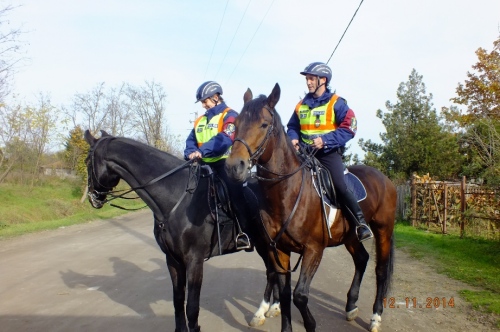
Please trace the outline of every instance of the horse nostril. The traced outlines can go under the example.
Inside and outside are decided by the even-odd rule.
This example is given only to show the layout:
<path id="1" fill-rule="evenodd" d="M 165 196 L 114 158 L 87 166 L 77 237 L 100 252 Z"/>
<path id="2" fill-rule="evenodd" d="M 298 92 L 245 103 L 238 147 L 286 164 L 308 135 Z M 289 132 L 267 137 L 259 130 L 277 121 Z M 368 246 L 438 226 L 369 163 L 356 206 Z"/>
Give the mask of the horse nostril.
<path id="1" fill-rule="evenodd" d="M 244 160 L 240 160 L 239 167 L 240 170 L 244 170 L 246 166 L 245 167 L 245 162 Z"/>

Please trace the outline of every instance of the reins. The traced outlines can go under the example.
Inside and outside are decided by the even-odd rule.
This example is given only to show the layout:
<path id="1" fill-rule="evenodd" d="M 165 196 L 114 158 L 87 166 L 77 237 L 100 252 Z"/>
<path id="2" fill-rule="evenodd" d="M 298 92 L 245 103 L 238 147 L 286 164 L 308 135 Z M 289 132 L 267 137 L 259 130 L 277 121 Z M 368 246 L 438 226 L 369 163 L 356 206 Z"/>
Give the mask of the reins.
<path id="1" fill-rule="evenodd" d="M 275 126 L 275 115 L 274 117 L 275 108 L 271 109 L 268 105 L 264 105 L 264 107 L 271 115 L 272 119 L 272 123 L 269 127 L 263 140 L 256 149 L 253 154 L 248 143 L 243 139 L 239 138 L 235 138 L 234 142 L 239 142 L 243 144 L 246 148 L 249 155 L 249 171 L 254 166 L 263 170 L 278 177 L 274 178 L 267 178 L 261 177 L 257 175 L 252 174 L 251 176 L 261 181 L 273 182 L 274 181 L 280 181 L 292 176 L 305 167 L 308 163 L 302 163 L 297 169 L 290 173 L 286 174 L 282 174 L 274 172 L 270 170 L 262 165 L 258 163 L 258 158 L 264 153 L 268 143 L 270 137 L 274 130 Z"/>
<path id="2" fill-rule="evenodd" d="M 240 138 L 237 138 L 233 141 L 242 143 L 246 148 L 249 154 L 249 171 L 254 165 L 259 168 L 278 177 L 272 178 L 266 178 L 255 175 L 254 177 L 261 181 L 269 182 L 274 181 L 281 181 L 287 179 L 302 170 L 302 179 L 300 189 L 297 198 L 290 214 L 273 240 L 266 228 L 262 218 L 260 218 L 263 227 L 269 239 L 276 261 L 280 268 L 287 272 L 295 272 L 297 269 L 303 257 L 303 252 L 301 252 L 300 256 L 295 266 L 292 270 L 289 270 L 282 265 L 278 255 L 277 243 L 281 238 L 291 221 L 297 209 L 303 192 L 305 176 L 305 168 L 309 163 L 307 158 L 297 169 L 290 173 L 286 174 L 282 174 L 272 171 L 258 163 L 258 160 L 265 151 L 272 133 L 274 132 L 276 119 L 274 115 L 275 109 L 271 109 L 268 105 L 264 105 L 264 108 L 272 115 L 272 123 L 269 127 L 263 139 L 253 154 L 250 147 L 246 141 Z"/>
<path id="3" fill-rule="evenodd" d="M 179 171 L 194 162 L 194 158 L 184 163 L 168 172 L 165 173 L 153 179 L 145 184 L 135 187 L 131 188 L 127 190 L 123 193 L 119 195 L 114 195 L 114 193 L 123 191 L 125 190 L 112 191 L 106 194 L 111 196 L 110 200 L 106 198 L 106 200 L 102 203 L 104 204 L 118 198 L 127 199 L 137 199 L 138 197 L 129 198 L 123 196 L 133 191 L 144 188 L 153 184 Z M 145 207 L 146 205 L 142 207 L 133 209 L 129 208 L 125 208 L 114 204 L 110 204 L 110 206 L 125 210 L 133 211 L 141 209 Z"/>
<path id="4" fill-rule="evenodd" d="M 99 195 L 105 195 L 107 198 L 100 202 L 103 204 L 109 203 L 109 202 L 118 198 L 125 199 L 137 199 L 140 197 L 123 197 L 131 192 L 139 190 L 151 185 L 181 170 L 185 168 L 196 160 L 192 159 L 161 175 L 151 180 L 146 183 L 129 189 L 117 190 L 112 190 L 105 192 L 99 192 L 95 190 L 89 191 L 88 195 L 93 199 L 92 195 L 96 194 Z M 97 182 L 104 188 L 110 188 L 103 185 L 98 182 L 97 177 L 95 173 L 95 168 L 94 153 L 99 143 L 105 139 L 109 136 L 105 136 L 98 140 L 94 147 L 90 150 L 90 157 L 92 169 L 92 173 Z M 123 210 L 133 211 L 138 210 L 144 208 L 144 206 L 139 208 L 127 208 L 119 206 L 114 204 L 109 205 Z M 89 190 L 93 178 L 89 178 L 88 182 Z M 109 137 L 109 139 L 116 139 L 113 137 Z M 109 195 L 112 198 L 108 198 Z M 116 193 L 121 193 L 117 195 Z"/>

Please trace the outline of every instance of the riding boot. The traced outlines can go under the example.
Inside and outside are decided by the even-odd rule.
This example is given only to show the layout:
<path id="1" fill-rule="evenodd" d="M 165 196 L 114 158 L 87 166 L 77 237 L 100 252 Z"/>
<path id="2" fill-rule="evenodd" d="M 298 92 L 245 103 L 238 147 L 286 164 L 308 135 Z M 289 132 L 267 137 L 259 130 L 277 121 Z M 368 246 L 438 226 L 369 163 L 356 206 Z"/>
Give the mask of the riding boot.
<path id="1" fill-rule="evenodd" d="M 348 190 L 342 198 L 342 202 L 346 211 L 346 217 L 355 228 L 357 237 L 360 242 L 373 238 L 373 234 L 366 222 L 362 211 L 354 195 Z"/>

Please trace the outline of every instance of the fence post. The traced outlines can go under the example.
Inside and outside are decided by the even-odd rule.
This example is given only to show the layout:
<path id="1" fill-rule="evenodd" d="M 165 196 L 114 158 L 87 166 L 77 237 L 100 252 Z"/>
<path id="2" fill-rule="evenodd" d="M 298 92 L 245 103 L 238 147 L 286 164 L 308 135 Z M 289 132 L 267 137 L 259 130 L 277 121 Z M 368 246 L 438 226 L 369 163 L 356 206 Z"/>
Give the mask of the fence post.
<path id="1" fill-rule="evenodd" d="M 443 234 L 447 234 L 447 224 L 446 226 L 447 218 L 447 197 L 448 187 L 446 183 L 444 185 L 444 197 L 443 204 L 444 208 L 443 213 L 443 221 L 442 228 Z"/>
<path id="2" fill-rule="evenodd" d="M 462 177 L 461 186 L 461 202 L 460 206 L 461 216 L 460 234 L 460 238 L 463 238 L 464 234 L 465 218 L 466 202 L 465 191 L 466 181 L 466 177 L 464 176 Z"/>
<path id="3" fill-rule="evenodd" d="M 415 227 L 416 218 L 417 214 L 416 207 L 416 194 L 415 173 L 413 173 L 411 179 L 411 196 L 412 216 L 412 227 Z"/>

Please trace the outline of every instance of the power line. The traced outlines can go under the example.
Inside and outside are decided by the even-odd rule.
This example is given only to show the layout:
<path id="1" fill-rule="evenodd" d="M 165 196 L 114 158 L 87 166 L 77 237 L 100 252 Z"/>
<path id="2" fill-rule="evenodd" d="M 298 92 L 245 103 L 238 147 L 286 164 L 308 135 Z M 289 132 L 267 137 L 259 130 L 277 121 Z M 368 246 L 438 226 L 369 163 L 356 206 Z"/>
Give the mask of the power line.
<path id="1" fill-rule="evenodd" d="M 207 64 L 207 67 L 204 76 L 204 80 L 206 77 L 206 76 L 208 69 L 210 65 L 211 60 L 218 38 L 221 28 L 225 15 L 229 0 L 227 0 L 226 5 L 224 9 L 223 15 L 217 33 L 212 49 L 209 60 Z"/>
<path id="2" fill-rule="evenodd" d="M 340 43 L 348 29 L 353 20 L 362 4 L 364 0 L 361 0 L 361 1 L 353 16 L 350 21 L 340 39 L 332 53 L 326 63 L 327 65 L 335 52 Z"/>
<path id="3" fill-rule="evenodd" d="M 275 0 L 273 0 L 267 10 L 265 14 L 259 24 L 250 40 L 247 45 L 244 51 L 233 70 L 227 80 L 228 81 L 229 81 L 239 64 L 246 52 L 251 43 L 259 29 L 270 10 Z"/>
<path id="4" fill-rule="evenodd" d="M 215 80 L 224 62 L 231 47 L 235 37 L 239 29 L 247 11 L 252 0 L 250 0 L 248 3 L 246 8 L 236 29 L 229 46 L 219 67 L 215 76 Z"/>

